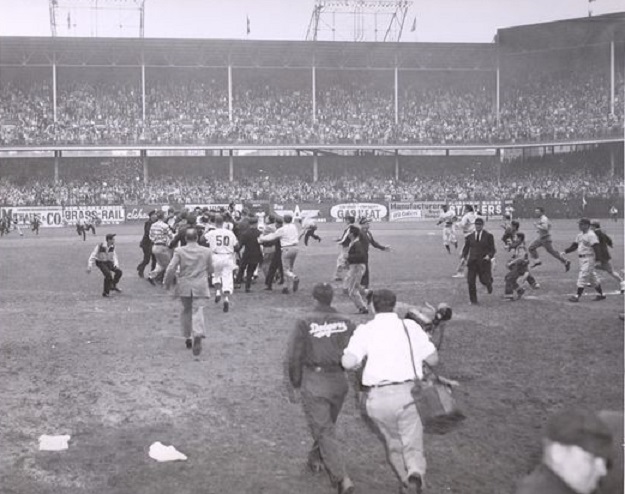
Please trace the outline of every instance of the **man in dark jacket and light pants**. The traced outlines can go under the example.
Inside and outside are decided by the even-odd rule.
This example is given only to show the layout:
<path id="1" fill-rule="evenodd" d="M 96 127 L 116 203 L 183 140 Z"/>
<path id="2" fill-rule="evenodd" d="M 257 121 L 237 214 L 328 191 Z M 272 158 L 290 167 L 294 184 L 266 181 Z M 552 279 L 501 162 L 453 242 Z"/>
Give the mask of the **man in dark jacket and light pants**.
<path id="1" fill-rule="evenodd" d="M 492 293 L 492 284 L 493 280 L 491 271 L 492 261 L 496 252 L 493 235 L 484 229 L 484 221 L 481 217 L 477 217 L 475 221 L 475 231 L 469 235 L 465 237 L 465 244 L 462 253 L 462 259 L 467 260 L 468 272 L 467 279 L 468 283 L 469 295 L 471 304 L 477 304 L 476 279 L 479 276 L 480 283 L 487 287 L 488 294 Z"/>

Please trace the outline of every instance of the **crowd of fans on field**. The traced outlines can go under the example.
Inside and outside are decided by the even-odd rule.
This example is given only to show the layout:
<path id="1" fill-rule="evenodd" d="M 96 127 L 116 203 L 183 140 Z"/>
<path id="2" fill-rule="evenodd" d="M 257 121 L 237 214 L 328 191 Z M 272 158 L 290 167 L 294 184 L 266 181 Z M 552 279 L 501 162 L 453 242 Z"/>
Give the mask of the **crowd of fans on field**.
<path id="1" fill-rule="evenodd" d="M 615 197 L 623 183 L 623 176 L 618 172 L 612 177 L 609 164 L 598 165 L 597 152 L 578 152 L 498 165 L 496 161 L 475 162 L 474 166 L 457 165 L 440 166 L 441 161 L 433 160 L 425 164 L 406 163 L 400 166 L 398 180 L 394 176 L 394 168 L 377 164 L 375 159 L 355 160 L 336 166 L 320 163 L 318 181 L 313 181 L 311 167 L 292 167 L 287 162 L 259 169 L 236 169 L 234 180 L 230 181 L 226 170 L 187 167 L 179 163 L 174 166 L 155 166 L 146 184 L 143 179 L 143 165 L 139 158 L 115 159 L 82 163 L 78 160 L 60 163 L 58 183 L 50 175 L 50 166 L 32 165 L 28 167 L 0 167 L 0 205 L 25 206 L 58 205 L 199 203 L 227 203 L 235 197 L 242 201 L 270 200 L 276 203 L 334 203 L 355 201 L 505 199 L 560 199 L 604 197 Z"/>
<path id="2" fill-rule="evenodd" d="M 617 70 L 615 112 L 610 112 L 610 87 L 608 76 L 589 71 L 559 72 L 506 81 L 502 85 L 499 122 L 496 117 L 496 93 L 493 81 L 485 77 L 447 80 L 442 77 L 439 84 L 430 74 L 427 84 L 408 76 L 398 89 L 397 122 L 392 81 L 342 80 L 318 85 L 316 93 L 314 120 L 311 85 L 242 82 L 233 87 L 232 109 L 229 108 L 227 85 L 221 80 L 152 81 L 146 89 L 144 121 L 140 86 L 137 82 L 100 80 L 65 82 L 58 86 L 56 120 L 53 109 L 52 84 L 46 79 L 0 81 L 0 145 L 82 144 L 87 145 L 122 144 L 196 144 L 243 143 L 255 145 L 309 143 L 383 144 L 404 143 L 439 144 L 518 142 L 596 137 L 623 133 L 623 72 Z"/>

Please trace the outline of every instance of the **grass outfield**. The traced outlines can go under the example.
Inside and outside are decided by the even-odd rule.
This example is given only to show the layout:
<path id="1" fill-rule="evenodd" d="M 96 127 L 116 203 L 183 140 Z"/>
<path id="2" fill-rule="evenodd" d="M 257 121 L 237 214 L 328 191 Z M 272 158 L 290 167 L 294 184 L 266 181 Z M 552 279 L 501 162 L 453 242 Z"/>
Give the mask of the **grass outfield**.
<path id="1" fill-rule="evenodd" d="M 337 249 L 332 240 L 343 226 L 335 224 L 319 225 L 323 241 L 301 249 L 296 268 L 302 280 L 298 294 L 265 293 L 258 282 L 250 295 L 236 291 L 228 315 L 212 302 L 207 310 L 209 331 L 200 358 L 192 358 L 179 331 L 179 302 L 136 276 L 142 224 L 100 228 L 96 237 L 79 238 L 73 229 L 53 229 L 0 238 L 0 493 L 5 494 L 158 494 L 281 493 L 318 494 L 334 492 L 325 476 L 315 477 L 303 468 L 311 441 L 300 406 L 287 403 L 282 365 L 287 339 L 296 318 L 311 306 L 310 286 L 332 278 Z M 392 252 L 371 251 L 372 288 L 391 287 L 403 303 L 448 302 L 455 308 L 441 355 L 441 373 L 462 383 L 456 394 L 468 417 L 461 428 L 447 436 L 425 436 L 429 493 L 496 494 L 511 492 L 516 481 L 534 466 L 539 455 L 541 426 L 548 415 L 564 406 L 623 410 L 623 324 L 617 317 L 624 307 L 615 282 L 606 278 L 603 289 L 612 294 L 603 302 L 590 301 L 595 292 L 589 290 L 578 305 L 566 301 L 575 290 L 577 259 L 573 254 L 571 272 L 541 250 L 543 266 L 533 271 L 542 287 L 519 302 L 502 302 L 505 256 L 500 252 L 495 273 L 495 293 L 490 296 L 479 286 L 480 307 L 469 306 L 466 280 L 450 278 L 459 259 L 444 252 L 438 228 L 431 224 L 374 224 L 371 228 L 378 241 L 392 245 Z M 351 390 L 338 423 L 348 469 L 359 494 L 396 493 L 398 488 L 378 439 L 365 427 Z M 117 249 L 124 275 L 120 286 L 125 292 L 102 299 L 102 277 L 98 270 L 85 274 L 87 259 L 96 242 L 109 232 L 117 232 Z M 157 463 L 148 457 L 148 447 L 155 441 L 173 445 L 188 456 L 187 462 Z M 70 449 L 61 453 L 39 452 L 37 440 L 40 434 L 71 434 Z M 561 251 L 576 235 L 576 221 L 555 221 L 554 245 Z M 623 267 L 623 224 L 603 223 L 615 242 L 614 266 Z M 356 314 L 353 304 L 338 292 L 335 305 L 348 314 Z M 501 229 L 491 224 L 500 249 Z M 530 221 L 522 221 L 522 231 L 531 232 Z M 368 320 L 370 316 L 352 316 L 356 322 Z"/>

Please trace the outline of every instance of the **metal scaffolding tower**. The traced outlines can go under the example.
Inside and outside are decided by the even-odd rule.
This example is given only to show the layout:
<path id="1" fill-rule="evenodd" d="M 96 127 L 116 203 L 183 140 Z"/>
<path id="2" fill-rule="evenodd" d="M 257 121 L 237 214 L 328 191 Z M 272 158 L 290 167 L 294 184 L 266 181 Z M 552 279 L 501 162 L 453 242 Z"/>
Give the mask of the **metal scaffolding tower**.
<path id="1" fill-rule="evenodd" d="M 306 40 L 361 41 L 400 41 L 407 13 L 412 1 L 408 0 L 316 0 L 309 24 L 306 36 Z"/>
<path id="2" fill-rule="evenodd" d="M 50 22 L 51 33 L 53 37 L 59 36 L 80 37 L 144 37 L 145 0 L 49 0 Z"/>

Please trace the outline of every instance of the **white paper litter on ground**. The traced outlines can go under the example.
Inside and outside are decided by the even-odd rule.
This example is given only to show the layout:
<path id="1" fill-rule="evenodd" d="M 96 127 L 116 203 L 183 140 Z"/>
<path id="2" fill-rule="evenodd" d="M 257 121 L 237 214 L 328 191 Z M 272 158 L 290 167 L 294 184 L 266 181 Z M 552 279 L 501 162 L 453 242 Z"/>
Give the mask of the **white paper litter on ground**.
<path id="1" fill-rule="evenodd" d="M 162 462 L 183 460 L 187 460 L 187 456 L 180 452 L 173 446 L 166 446 L 159 442 L 155 442 L 150 446 L 149 451 L 149 456 L 157 461 Z"/>
<path id="2" fill-rule="evenodd" d="M 68 442 L 70 439 L 70 435 L 41 435 L 39 438 L 39 451 L 60 451 L 68 449 Z"/>

